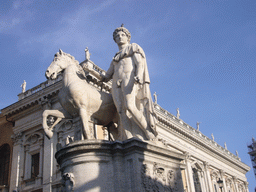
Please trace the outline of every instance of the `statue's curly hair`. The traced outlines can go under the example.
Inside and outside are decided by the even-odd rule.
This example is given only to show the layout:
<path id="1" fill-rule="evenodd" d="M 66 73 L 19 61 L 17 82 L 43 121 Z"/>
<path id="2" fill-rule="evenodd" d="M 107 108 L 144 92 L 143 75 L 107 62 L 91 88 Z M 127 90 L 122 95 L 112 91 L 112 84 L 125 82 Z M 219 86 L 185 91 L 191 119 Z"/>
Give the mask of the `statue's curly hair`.
<path id="1" fill-rule="evenodd" d="M 113 38 L 115 42 L 115 37 L 119 31 L 121 31 L 125 33 L 128 38 L 128 42 L 130 43 L 131 37 L 131 33 L 128 31 L 129 30 L 124 27 L 123 28 L 123 24 L 122 23 L 121 27 L 115 29 L 115 31 L 113 33 Z"/>

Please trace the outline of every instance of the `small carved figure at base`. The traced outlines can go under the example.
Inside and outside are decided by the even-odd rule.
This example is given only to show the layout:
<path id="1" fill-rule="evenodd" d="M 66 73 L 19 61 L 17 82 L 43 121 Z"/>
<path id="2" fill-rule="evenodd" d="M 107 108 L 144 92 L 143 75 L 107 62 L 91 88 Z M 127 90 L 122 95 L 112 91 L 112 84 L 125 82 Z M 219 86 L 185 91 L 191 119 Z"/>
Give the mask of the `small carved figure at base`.
<path id="1" fill-rule="evenodd" d="M 62 176 L 62 180 L 65 191 L 66 192 L 72 192 L 74 191 L 75 183 L 75 179 L 73 173 L 64 173 Z"/>

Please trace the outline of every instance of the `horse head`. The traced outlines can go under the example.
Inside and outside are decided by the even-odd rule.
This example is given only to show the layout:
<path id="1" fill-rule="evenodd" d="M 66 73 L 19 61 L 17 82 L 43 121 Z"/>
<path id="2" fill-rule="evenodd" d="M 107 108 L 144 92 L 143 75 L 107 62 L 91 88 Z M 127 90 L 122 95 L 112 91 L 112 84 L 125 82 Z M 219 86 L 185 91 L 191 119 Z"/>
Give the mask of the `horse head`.
<path id="1" fill-rule="evenodd" d="M 74 57 L 69 54 L 65 53 L 60 49 L 59 52 L 56 53 L 52 62 L 46 71 L 45 75 L 47 79 L 56 79 L 58 74 L 68 67 L 71 64 L 75 62 L 77 62 Z"/>

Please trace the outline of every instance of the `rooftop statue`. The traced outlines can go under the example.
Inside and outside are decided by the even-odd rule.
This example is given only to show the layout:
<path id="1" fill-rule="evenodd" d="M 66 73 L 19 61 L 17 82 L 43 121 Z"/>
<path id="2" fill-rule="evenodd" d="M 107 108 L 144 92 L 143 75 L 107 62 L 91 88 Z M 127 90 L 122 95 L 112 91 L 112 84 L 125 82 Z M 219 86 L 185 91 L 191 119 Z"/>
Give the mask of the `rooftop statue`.
<path id="1" fill-rule="evenodd" d="M 87 81 L 83 70 L 78 61 L 76 61 L 74 57 L 60 50 L 55 56 L 53 61 L 47 70 L 45 74 L 48 79 L 56 79 L 58 73 L 63 72 L 63 84 L 58 96 L 59 101 L 63 109 L 64 110 L 45 110 L 43 113 L 43 127 L 46 134 L 49 139 L 53 136 L 53 130 L 54 126 L 58 124 L 61 120 L 65 118 L 70 119 L 79 116 L 81 117 L 83 134 L 85 139 L 94 139 L 94 134 L 90 128 L 89 130 L 88 124 L 89 116 L 97 120 L 97 124 L 105 126 L 109 125 L 112 121 L 117 122 L 117 115 L 116 110 L 111 94 L 106 93 L 98 90 L 90 85 Z M 53 122 L 47 123 L 51 116 L 53 116 L 57 119 Z"/>
<path id="2" fill-rule="evenodd" d="M 155 91 L 153 95 L 154 99 L 154 104 L 157 104 L 157 95 Z"/>
<path id="3" fill-rule="evenodd" d="M 86 47 L 85 52 L 85 59 L 89 61 L 90 59 L 90 57 L 91 53 L 90 55 L 88 47 Z"/>
<path id="4" fill-rule="evenodd" d="M 25 93 L 26 89 L 26 81 L 24 79 L 24 81 L 20 87 L 22 87 L 22 93 Z"/>
<path id="5" fill-rule="evenodd" d="M 177 113 L 176 116 L 179 120 L 180 116 L 180 112 L 178 107 L 176 110 Z"/>
<path id="6" fill-rule="evenodd" d="M 212 132 L 211 136 L 213 141 L 214 141 L 214 136 Z"/>
<path id="7" fill-rule="evenodd" d="M 139 45 L 135 43 L 130 44 L 131 36 L 130 32 L 122 26 L 113 31 L 113 38 L 118 46 L 119 50 L 115 55 L 106 74 L 102 76 L 102 81 L 106 82 L 113 78 L 112 89 L 112 96 L 119 115 L 119 136 L 121 140 L 124 140 L 133 137 L 137 137 L 145 139 L 154 139 L 156 135 L 155 123 L 155 119 L 153 111 L 153 104 L 149 87 L 150 82 L 145 53 Z"/>
<path id="8" fill-rule="evenodd" d="M 201 123 L 202 122 L 198 122 L 196 123 L 197 129 L 198 132 L 199 130 L 199 126 Z"/>

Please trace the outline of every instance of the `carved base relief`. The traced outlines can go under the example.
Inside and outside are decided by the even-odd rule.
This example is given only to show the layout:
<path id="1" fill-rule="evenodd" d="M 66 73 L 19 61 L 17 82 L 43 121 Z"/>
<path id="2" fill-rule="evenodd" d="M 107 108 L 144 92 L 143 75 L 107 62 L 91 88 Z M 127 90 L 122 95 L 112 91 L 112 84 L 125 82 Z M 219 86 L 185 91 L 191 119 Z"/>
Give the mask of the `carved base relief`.
<path id="1" fill-rule="evenodd" d="M 150 169 L 148 165 L 146 164 L 142 164 L 141 171 L 141 177 L 142 185 L 144 189 L 145 192 L 156 192 L 161 191 L 165 192 L 169 191 L 172 192 L 179 191 L 183 191 L 182 180 L 180 170 L 167 168 L 159 165 L 158 163 L 154 163 L 153 168 Z"/>

